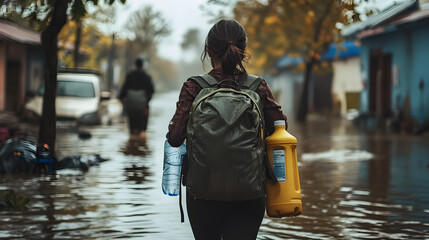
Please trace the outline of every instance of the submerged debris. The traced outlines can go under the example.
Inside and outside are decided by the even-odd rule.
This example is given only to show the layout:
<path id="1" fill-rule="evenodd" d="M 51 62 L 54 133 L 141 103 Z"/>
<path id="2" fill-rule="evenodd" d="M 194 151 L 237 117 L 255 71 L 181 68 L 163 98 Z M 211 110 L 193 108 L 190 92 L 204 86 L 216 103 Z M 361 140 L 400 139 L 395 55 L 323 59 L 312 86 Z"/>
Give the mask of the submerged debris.
<path id="1" fill-rule="evenodd" d="M 86 155 L 78 156 L 80 155 L 70 156 L 66 157 L 59 161 L 58 160 L 56 168 L 57 170 L 66 169 L 77 169 L 81 170 L 86 171 L 91 167 L 94 166 L 98 166 L 100 163 L 109 160 L 107 159 L 102 158 L 99 154 L 95 154 L 91 155 Z"/>
<path id="2" fill-rule="evenodd" d="M 8 190 L 4 197 L 4 200 L 0 200 L 0 209 L 2 208 L 16 210 L 27 210 L 27 207 L 29 202 L 29 198 L 17 193 L 13 190 Z"/>
<path id="3" fill-rule="evenodd" d="M 36 157 L 36 145 L 29 141 L 25 140 L 20 140 L 8 139 L 3 145 L 0 149 L 0 174 L 5 174 L 28 173 L 34 173 L 36 165 L 35 161 Z"/>
<path id="4" fill-rule="evenodd" d="M 14 174 L 23 173 L 34 174 L 38 173 L 36 159 L 37 156 L 36 151 L 36 145 L 30 141 L 19 139 L 18 140 L 12 139 L 8 139 L 0 148 L 0 174 Z M 85 155 L 75 155 L 62 158 L 55 163 L 55 170 L 68 169 L 76 169 L 86 171 L 93 166 L 98 166 L 102 162 L 106 161 L 108 159 L 103 158 L 98 154 L 89 154 Z"/>

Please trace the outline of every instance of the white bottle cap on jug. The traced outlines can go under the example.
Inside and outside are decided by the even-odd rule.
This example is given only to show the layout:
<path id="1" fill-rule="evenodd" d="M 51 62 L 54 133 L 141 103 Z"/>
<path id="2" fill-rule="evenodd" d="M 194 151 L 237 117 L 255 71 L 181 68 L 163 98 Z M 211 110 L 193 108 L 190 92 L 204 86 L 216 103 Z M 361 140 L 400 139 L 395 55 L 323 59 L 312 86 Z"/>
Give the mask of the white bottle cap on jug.
<path id="1" fill-rule="evenodd" d="M 285 120 L 277 120 L 275 121 L 274 122 L 274 126 L 285 126 Z"/>

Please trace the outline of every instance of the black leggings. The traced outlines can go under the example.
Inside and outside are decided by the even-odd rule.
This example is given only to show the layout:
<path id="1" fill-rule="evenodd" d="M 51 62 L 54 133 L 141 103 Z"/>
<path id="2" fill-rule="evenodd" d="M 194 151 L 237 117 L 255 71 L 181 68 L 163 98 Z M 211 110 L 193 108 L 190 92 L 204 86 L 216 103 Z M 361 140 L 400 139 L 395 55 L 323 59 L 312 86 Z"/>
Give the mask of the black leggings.
<path id="1" fill-rule="evenodd" d="M 149 111 L 148 109 L 143 109 L 145 110 L 136 110 L 128 111 L 128 116 L 130 133 L 134 134 L 138 134 L 142 131 L 145 131 L 147 128 L 148 119 Z"/>
<path id="2" fill-rule="evenodd" d="M 252 240 L 256 239 L 265 211 L 265 198 L 260 198 L 252 200 L 237 202 L 226 202 L 206 200 L 196 199 L 187 194 L 187 209 L 188 215 L 194 236 L 196 240 L 216 240 L 220 239 L 227 240 Z"/>

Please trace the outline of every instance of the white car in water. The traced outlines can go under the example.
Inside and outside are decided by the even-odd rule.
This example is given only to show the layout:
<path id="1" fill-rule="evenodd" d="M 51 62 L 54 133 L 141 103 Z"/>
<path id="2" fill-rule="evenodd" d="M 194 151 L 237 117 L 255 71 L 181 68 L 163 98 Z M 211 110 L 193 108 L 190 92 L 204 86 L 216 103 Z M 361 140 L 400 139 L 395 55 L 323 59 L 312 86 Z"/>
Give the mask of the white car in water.
<path id="1" fill-rule="evenodd" d="M 57 75 L 56 115 L 58 120 L 75 121 L 80 124 L 100 124 L 102 117 L 107 111 L 107 106 L 101 101 L 109 99 L 109 92 L 102 92 L 101 89 L 102 80 L 101 75 L 94 71 L 73 69 L 75 70 L 68 69 L 70 70 L 60 70 Z M 28 101 L 24 108 L 32 114 L 40 117 L 42 112 L 44 87 L 41 87 L 36 96 Z"/>

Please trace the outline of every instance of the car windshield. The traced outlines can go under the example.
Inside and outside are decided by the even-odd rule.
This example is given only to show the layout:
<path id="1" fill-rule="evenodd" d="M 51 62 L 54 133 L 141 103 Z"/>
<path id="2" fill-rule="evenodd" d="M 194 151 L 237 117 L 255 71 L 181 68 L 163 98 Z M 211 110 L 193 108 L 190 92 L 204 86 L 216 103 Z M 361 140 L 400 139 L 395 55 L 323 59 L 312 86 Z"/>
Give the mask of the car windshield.
<path id="1" fill-rule="evenodd" d="M 95 93 L 93 84 L 88 82 L 68 81 L 63 81 L 59 80 L 58 82 L 57 91 L 57 96 L 72 97 L 91 98 L 95 97 Z"/>

